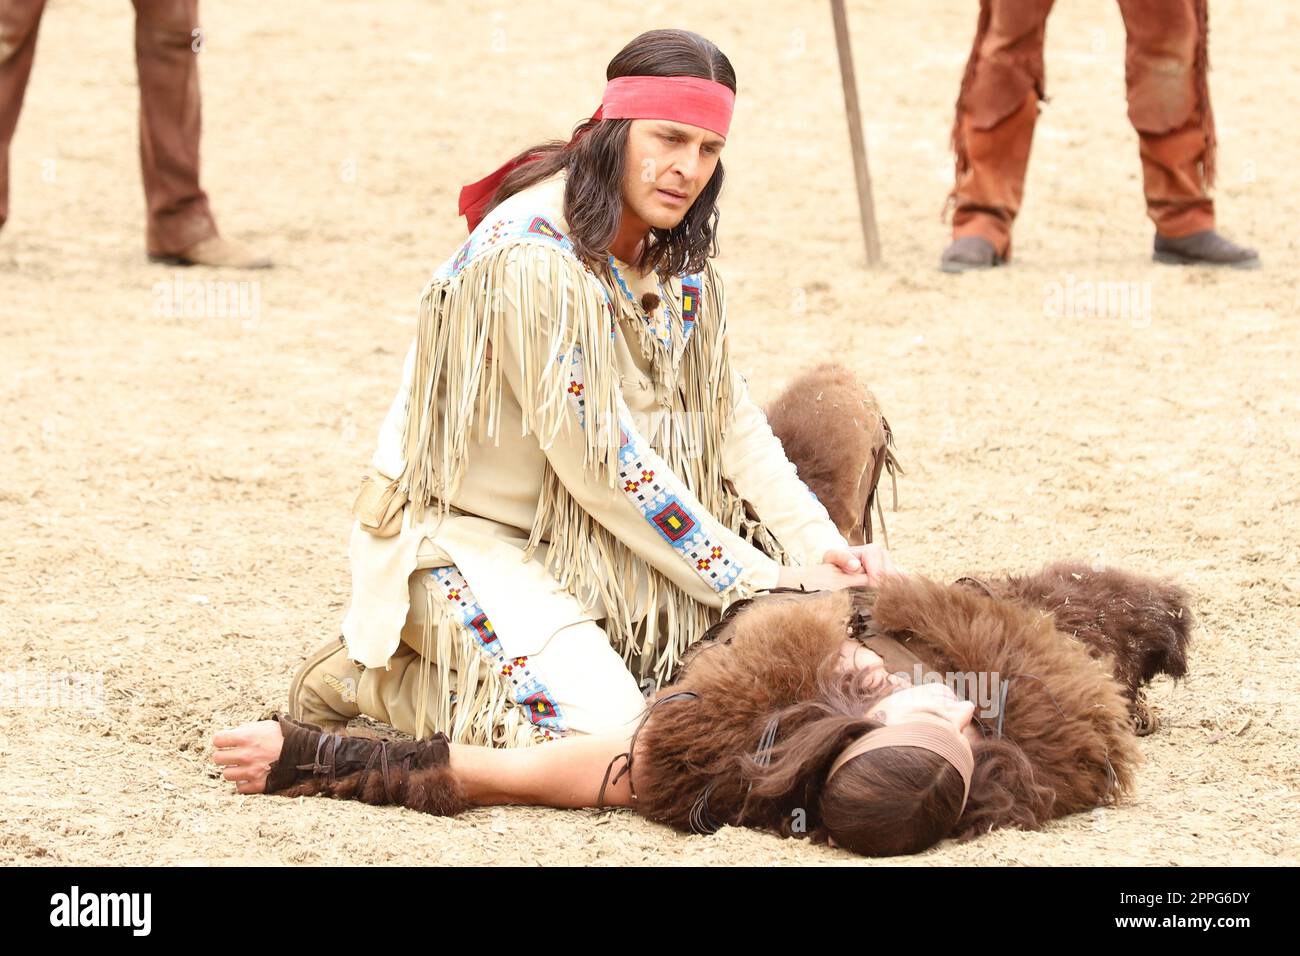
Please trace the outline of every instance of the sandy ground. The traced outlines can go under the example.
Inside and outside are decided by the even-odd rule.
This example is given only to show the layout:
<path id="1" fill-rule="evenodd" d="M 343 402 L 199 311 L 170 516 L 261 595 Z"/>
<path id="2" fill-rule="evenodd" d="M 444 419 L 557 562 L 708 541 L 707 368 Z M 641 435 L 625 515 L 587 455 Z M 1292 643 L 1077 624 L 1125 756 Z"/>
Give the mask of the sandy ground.
<path id="1" fill-rule="evenodd" d="M 727 152 L 722 243 L 738 362 L 767 399 L 802 366 L 832 353 L 864 371 L 895 427 L 907 473 L 888 523 L 893 552 L 911 568 L 944 577 L 1074 556 L 1176 577 L 1195 592 L 1199 621 L 1189 681 L 1152 688 L 1165 728 L 1145 741 L 1139 791 L 1120 807 L 1066 819 L 1040 833 L 1002 833 L 906 861 L 921 864 L 1294 864 L 1300 835 L 1298 717 L 1288 672 L 1297 651 L 1300 443 L 1297 194 L 1284 183 L 1300 154 L 1300 129 L 1277 111 L 1300 92 L 1288 62 L 1300 15 L 1288 6 L 1216 2 L 1211 51 L 1221 150 L 1220 224 L 1260 248 L 1267 267 L 1258 273 L 1185 270 L 1151 265 L 1136 144 L 1123 104 L 1123 29 L 1114 5 L 1060 0 L 1048 33 L 1049 104 L 1040 120 L 1012 269 L 956 278 L 938 273 L 952 103 L 975 21 L 969 2 L 850 3 L 886 265 L 864 270 L 830 16 L 823 3 L 644 3 L 609 12 L 603 3 L 323 6 L 303 2 L 206 4 L 203 60 L 205 182 L 224 232 L 266 246 L 279 267 L 260 275 L 169 269 L 144 262 L 130 6 L 55 0 L 48 11 L 14 148 L 11 221 L 0 237 L 0 646 L 13 679 L 81 671 L 102 682 L 102 709 L 0 708 L 0 861 L 7 863 L 572 863 L 863 864 L 847 854 L 738 829 L 689 839 L 628 814 L 485 809 L 452 820 L 344 803 L 236 796 L 207 764 L 210 733 L 281 705 L 298 660 L 336 630 L 348 599 L 348 508 L 400 368 L 422 282 L 464 236 L 455 193 L 525 144 L 566 133 L 596 106 L 608 57 L 643 28 L 694 24 L 732 57 L 742 89 Z M 182 283 L 255 279 L 242 313 L 190 315 L 166 296 Z M 1087 298 L 1097 283 L 1131 283 L 1132 297 L 1098 305 Z"/>

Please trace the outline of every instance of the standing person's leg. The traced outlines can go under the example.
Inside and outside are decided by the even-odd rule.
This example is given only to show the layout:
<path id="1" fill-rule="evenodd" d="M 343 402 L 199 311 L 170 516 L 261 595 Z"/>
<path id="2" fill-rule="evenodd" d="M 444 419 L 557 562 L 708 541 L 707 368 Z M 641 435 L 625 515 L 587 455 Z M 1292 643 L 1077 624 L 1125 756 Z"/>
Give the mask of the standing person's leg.
<path id="1" fill-rule="evenodd" d="M 1127 34 L 1126 73 L 1129 118 L 1138 134 L 1147 211 L 1157 230 L 1156 255 L 1157 261 L 1210 261 L 1231 264 L 1259 263 L 1254 251 L 1238 246 L 1215 234 L 1215 210 L 1207 189 L 1213 186 L 1216 144 L 1208 84 L 1208 13 L 1206 0 L 1119 0 Z"/>
<path id="2" fill-rule="evenodd" d="M 9 147 L 15 131 L 32 65 L 40 20 L 46 0 L 0 0 L 0 228 L 7 222 L 8 202 Z"/>
<path id="3" fill-rule="evenodd" d="M 1197 0 L 1119 0 L 1127 34 L 1126 73 L 1129 118 L 1138 134 L 1145 196 L 1150 217 L 1163 236 L 1178 237 L 1214 227 L 1214 206 L 1206 190 L 1213 177 L 1213 124 L 1208 97 L 1201 103 L 1197 64 L 1199 33 L 1196 14 Z"/>
<path id="4" fill-rule="evenodd" d="M 217 234 L 205 191 L 199 185 L 201 117 L 198 65 L 198 21 L 197 0 L 133 0 L 136 12 L 135 46 L 140 93 L 140 148 L 144 191 L 147 205 L 147 248 L 151 256 L 176 255 Z"/>
<path id="5" fill-rule="evenodd" d="M 952 243 L 945 252 L 940 265 L 947 271 L 989 267 L 1010 257 L 1012 224 L 1019 210 L 1039 101 L 1044 98 L 1043 42 L 1052 0 L 982 0 L 978 28 L 957 101 L 952 143 L 955 154 L 955 184 L 948 200 L 954 204 Z"/>

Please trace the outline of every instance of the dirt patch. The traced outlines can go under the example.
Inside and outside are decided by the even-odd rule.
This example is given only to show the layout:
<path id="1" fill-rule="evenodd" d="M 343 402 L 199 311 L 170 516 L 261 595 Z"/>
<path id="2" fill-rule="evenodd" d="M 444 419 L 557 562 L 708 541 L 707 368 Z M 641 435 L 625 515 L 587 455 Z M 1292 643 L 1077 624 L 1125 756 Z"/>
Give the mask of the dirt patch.
<path id="1" fill-rule="evenodd" d="M 0 766 L 6 792 L 0 863 L 862 863 L 846 854 L 737 829 L 690 839 L 626 814 L 485 808 L 451 821 L 350 804 L 236 796 L 208 765 L 210 733 L 282 705 L 296 663 L 337 628 L 348 598 L 348 506 L 398 377 L 423 282 L 464 236 L 454 196 L 523 145 L 561 134 L 597 106 L 605 62 L 627 38 L 655 25 L 711 23 L 739 73 L 741 94 L 727 152 L 721 239 L 737 360 L 762 401 L 805 365 L 832 355 L 859 368 L 874 386 L 899 437 L 901 510 L 887 515 L 891 546 L 903 564 L 941 578 L 1075 557 L 1173 576 L 1194 590 L 1200 622 L 1185 684 L 1156 683 L 1150 699 L 1162 718 L 1132 800 L 1031 833 L 1003 833 L 935 850 L 910 863 L 1295 863 L 1300 821 L 1291 662 L 1297 657 L 1300 440 L 1297 197 L 1288 177 L 1300 132 L 1276 113 L 1299 92 L 1294 72 L 1258 66 L 1284 60 L 1300 22 L 1291 8 L 1216 5 L 1211 73 L 1220 140 L 1220 223 L 1260 248 L 1267 268 L 1250 274 L 1153 266 L 1134 135 L 1125 118 L 1122 27 L 1114 4 L 1059 3 L 1047 37 L 1051 96 L 1037 133 L 1013 268 L 955 279 L 935 269 L 947 233 L 937 217 L 952 174 L 945 139 L 975 16 L 967 2 L 850 5 L 887 265 L 864 271 L 830 19 L 823 6 L 773 1 L 762 16 L 727 17 L 728 5 L 658 3 L 619 11 L 588 1 L 494 15 L 401 0 L 356 11 L 297 2 L 208 4 L 203 58 L 205 182 L 224 232 L 266 246 L 279 266 L 260 276 L 162 268 L 145 263 L 129 6 L 80 1 L 49 8 L 12 157 L 12 219 L 1 234 L 0 641 L 10 673 L 85 673 L 102 682 L 103 710 L 0 708 Z M 227 313 L 186 314 L 184 295 L 210 281 L 256 281 Z"/>

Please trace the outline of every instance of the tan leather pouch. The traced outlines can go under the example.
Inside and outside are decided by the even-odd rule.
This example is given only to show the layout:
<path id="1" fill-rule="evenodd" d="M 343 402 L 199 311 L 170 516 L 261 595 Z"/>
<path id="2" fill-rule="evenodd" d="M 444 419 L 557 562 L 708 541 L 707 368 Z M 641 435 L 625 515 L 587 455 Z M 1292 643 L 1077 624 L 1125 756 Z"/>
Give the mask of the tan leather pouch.
<path id="1" fill-rule="evenodd" d="M 398 480 L 387 481 L 367 474 L 363 479 L 352 510 L 353 515 L 360 523 L 362 528 L 374 536 L 384 538 L 396 535 L 401 531 L 403 509 L 407 501 L 407 496 L 398 490 Z"/>

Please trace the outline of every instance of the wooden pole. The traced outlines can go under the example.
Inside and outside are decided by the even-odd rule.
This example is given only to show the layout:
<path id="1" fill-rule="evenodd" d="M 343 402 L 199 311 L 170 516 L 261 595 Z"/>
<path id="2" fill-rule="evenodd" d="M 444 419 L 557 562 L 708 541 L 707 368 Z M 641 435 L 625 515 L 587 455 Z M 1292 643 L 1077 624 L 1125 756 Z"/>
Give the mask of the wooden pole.
<path id="1" fill-rule="evenodd" d="M 867 262 L 874 267 L 882 261 L 875 215 L 871 181 L 863 132 L 844 0 L 831 0 L 831 4 L 845 105 L 848 122 L 859 205 Z"/>

